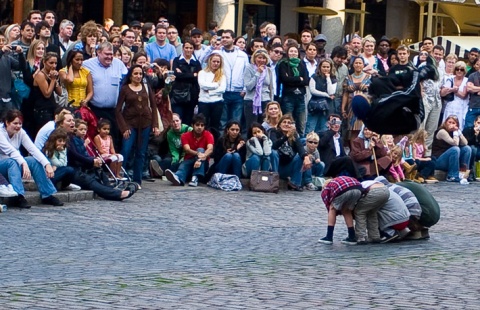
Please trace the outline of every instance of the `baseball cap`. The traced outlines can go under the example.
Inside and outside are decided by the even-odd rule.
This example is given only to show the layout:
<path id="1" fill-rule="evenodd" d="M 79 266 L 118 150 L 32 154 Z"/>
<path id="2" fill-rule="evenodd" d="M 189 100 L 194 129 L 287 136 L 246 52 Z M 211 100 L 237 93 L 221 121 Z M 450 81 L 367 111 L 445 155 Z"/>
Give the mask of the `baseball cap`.
<path id="1" fill-rule="evenodd" d="M 135 27 L 141 27 L 141 23 L 139 21 L 135 20 L 136 21 L 132 21 L 131 25 L 130 23 L 130 28 Z"/>
<path id="2" fill-rule="evenodd" d="M 315 36 L 314 41 L 319 41 L 323 40 L 323 41 L 327 42 L 327 39 L 325 35 L 323 34 L 317 34 L 319 35 Z"/>
<path id="3" fill-rule="evenodd" d="M 194 30 L 191 30 L 190 35 L 192 38 L 195 35 L 203 35 L 203 33 L 200 29 L 196 28 L 192 29 Z"/>

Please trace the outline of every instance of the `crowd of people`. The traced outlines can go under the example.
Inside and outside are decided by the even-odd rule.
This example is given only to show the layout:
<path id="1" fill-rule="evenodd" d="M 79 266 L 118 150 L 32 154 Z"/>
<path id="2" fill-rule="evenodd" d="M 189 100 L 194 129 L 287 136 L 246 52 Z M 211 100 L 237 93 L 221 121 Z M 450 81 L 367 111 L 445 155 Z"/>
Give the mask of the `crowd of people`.
<path id="1" fill-rule="evenodd" d="M 151 181 L 164 175 L 174 185 L 198 186 L 199 182 L 207 182 L 213 173 L 231 174 L 247 179 L 255 169 L 276 172 L 287 181 L 290 191 L 321 190 L 322 178 L 344 176 L 365 182 L 384 175 L 392 184 L 409 179 L 419 183 L 436 183 L 435 170 L 444 170 L 448 182 L 476 181 L 475 164 L 479 158 L 480 108 L 480 60 L 477 49 L 472 49 L 466 62 L 451 54 L 444 57 L 444 48 L 425 37 L 419 54 L 413 58 L 408 47 L 384 36 L 378 41 L 370 35 L 363 37 L 354 34 L 349 42 L 332 48 L 331 54 L 326 53 L 327 37 L 312 29 L 278 36 L 275 24 L 266 22 L 259 26 L 260 36 L 247 41 L 246 36 L 236 36 L 232 30 L 218 29 L 217 22 L 211 22 L 207 32 L 190 25 L 181 32 L 162 15 L 156 23 L 135 21 L 128 25 L 118 26 L 109 20 L 103 25 L 90 21 L 78 27 L 68 20 L 56 21 L 54 12 L 32 10 L 22 24 L 0 27 L 0 68 L 5 74 L 0 75 L 0 112 L 4 114 L 0 147 L 0 195 L 16 195 L 12 204 L 28 208 L 21 179 L 35 178 L 44 203 L 62 205 L 54 195 L 57 190 L 91 189 L 106 199 L 122 200 L 132 196 L 141 187 L 142 181 Z M 385 113 L 396 92 L 409 95 L 410 105 L 402 105 L 395 121 L 409 123 L 398 131 L 390 132 L 384 120 L 377 116 Z M 113 180 L 132 180 L 114 188 L 98 168 L 108 164 Z M 368 119 L 370 105 L 375 108 L 376 122 Z M 370 123 L 381 135 L 368 128 Z M 374 189 L 379 182 L 369 183 Z M 365 109 L 357 108 L 366 103 Z"/>

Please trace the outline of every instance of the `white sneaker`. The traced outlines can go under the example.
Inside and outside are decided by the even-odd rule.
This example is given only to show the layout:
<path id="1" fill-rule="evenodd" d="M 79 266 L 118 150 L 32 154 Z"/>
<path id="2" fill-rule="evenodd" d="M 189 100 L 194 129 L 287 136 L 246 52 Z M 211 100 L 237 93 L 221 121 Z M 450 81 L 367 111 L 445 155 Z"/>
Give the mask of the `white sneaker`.
<path id="1" fill-rule="evenodd" d="M 7 187 L 10 192 L 12 196 L 13 197 L 19 196 L 18 195 L 18 193 L 14 190 L 12 185 L 10 183 Z"/>
<path id="2" fill-rule="evenodd" d="M 64 189 L 66 190 L 77 191 L 81 190 L 81 187 L 75 184 L 71 183 L 66 187 Z"/>
<path id="3" fill-rule="evenodd" d="M 197 187 L 198 185 L 198 177 L 196 176 L 192 176 L 192 180 L 190 181 L 188 185 L 192 187 Z"/>
<path id="4" fill-rule="evenodd" d="M 0 197 L 14 197 L 19 195 L 14 191 L 13 192 L 13 187 L 11 190 L 5 185 L 0 185 Z"/>

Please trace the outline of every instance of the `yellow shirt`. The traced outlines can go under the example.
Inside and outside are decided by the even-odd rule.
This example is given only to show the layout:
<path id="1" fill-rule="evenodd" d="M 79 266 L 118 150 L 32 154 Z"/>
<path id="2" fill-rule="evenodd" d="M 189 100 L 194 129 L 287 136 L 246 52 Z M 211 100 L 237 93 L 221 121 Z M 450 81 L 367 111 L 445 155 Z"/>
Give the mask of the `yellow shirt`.
<path id="1" fill-rule="evenodd" d="M 80 107 L 80 102 L 85 99 L 86 95 L 88 80 L 87 78 L 90 72 L 87 68 L 81 67 L 79 71 L 79 77 L 75 77 L 72 84 L 66 84 L 66 88 L 68 92 L 68 101 L 75 100 L 72 104 L 72 106 L 77 108 Z M 67 73 L 67 67 L 60 70 Z"/>

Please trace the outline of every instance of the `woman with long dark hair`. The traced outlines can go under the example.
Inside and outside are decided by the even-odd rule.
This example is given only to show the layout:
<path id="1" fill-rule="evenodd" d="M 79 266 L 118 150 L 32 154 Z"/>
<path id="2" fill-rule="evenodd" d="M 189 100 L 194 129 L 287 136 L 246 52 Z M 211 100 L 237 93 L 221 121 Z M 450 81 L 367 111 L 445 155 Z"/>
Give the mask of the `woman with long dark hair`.
<path id="1" fill-rule="evenodd" d="M 133 180 L 139 184 L 142 182 L 142 173 L 151 130 L 157 137 L 160 133 L 158 126 L 158 116 L 156 103 L 154 94 L 151 88 L 147 84 L 143 83 L 144 73 L 141 65 L 134 65 L 129 71 L 120 92 L 115 112 L 116 118 L 120 131 L 123 136 L 123 142 L 121 152 L 124 158 L 123 165 L 127 163 L 133 149 L 134 151 Z"/>
<path id="2" fill-rule="evenodd" d="M 242 165 L 245 160 L 245 142 L 241 136 L 241 130 L 240 123 L 236 121 L 229 121 L 226 125 L 223 135 L 217 141 L 214 147 L 213 157 L 215 162 L 215 172 L 226 174 L 234 174 L 241 178 L 242 172 Z"/>
<path id="3" fill-rule="evenodd" d="M 179 114 L 186 124 L 190 124 L 194 114 L 194 109 L 198 102 L 199 93 L 198 74 L 202 68 L 200 62 L 194 57 L 194 43 L 190 40 L 186 40 L 183 44 L 183 51 L 181 56 L 174 58 L 172 68 L 176 77 L 174 84 L 173 82 L 172 90 L 170 95 L 172 108 L 172 112 Z"/>
<path id="4" fill-rule="evenodd" d="M 74 108 L 78 108 L 82 106 L 87 106 L 88 103 L 93 96 L 93 84 L 92 77 L 89 70 L 82 66 L 83 62 L 83 53 L 79 50 L 71 50 L 67 56 L 66 67 L 60 70 L 59 74 L 60 76 L 60 80 L 66 87 L 68 94 L 68 100 Z"/>

